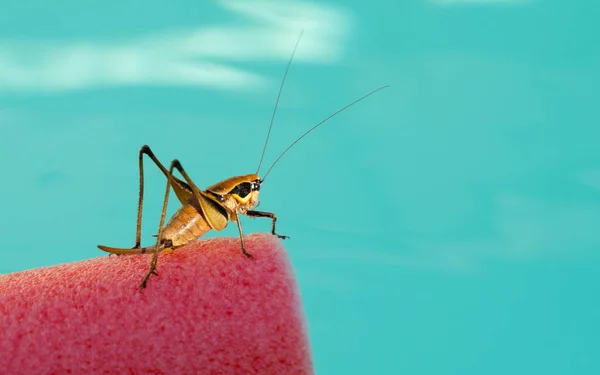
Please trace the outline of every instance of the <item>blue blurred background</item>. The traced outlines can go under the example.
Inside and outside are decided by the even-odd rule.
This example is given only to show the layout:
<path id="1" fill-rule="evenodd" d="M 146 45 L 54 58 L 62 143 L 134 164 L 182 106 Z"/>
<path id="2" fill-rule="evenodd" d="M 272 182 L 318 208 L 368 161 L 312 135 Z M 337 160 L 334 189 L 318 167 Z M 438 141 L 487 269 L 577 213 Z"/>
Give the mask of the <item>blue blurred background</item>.
<path id="1" fill-rule="evenodd" d="M 288 2 L 242 1 L 102 1 L 20 2 L 0 0 L 0 124 L 2 273 L 102 256 L 96 245 L 133 246 L 138 184 L 137 154 L 141 145 L 149 144 L 164 164 L 178 157 L 199 186 L 205 187 L 230 176 L 255 172 L 283 70 L 301 28 L 305 31 L 287 81 L 266 158 L 267 165 L 301 133 L 338 108 L 382 84 L 393 86 L 349 109 L 306 138 L 275 167 L 262 191 L 260 209 L 278 213 L 279 232 L 292 237 L 285 244 L 297 273 L 306 311 L 317 374 L 600 374 L 600 276 L 600 174 L 598 90 L 600 83 L 600 6 L 591 1 L 523 0 L 445 0 Z M 143 240 L 150 245 L 157 226 L 165 179 L 148 161 Z M 270 230 L 268 220 L 244 220 L 246 233 Z M 235 224 L 210 236 L 236 236 Z"/>

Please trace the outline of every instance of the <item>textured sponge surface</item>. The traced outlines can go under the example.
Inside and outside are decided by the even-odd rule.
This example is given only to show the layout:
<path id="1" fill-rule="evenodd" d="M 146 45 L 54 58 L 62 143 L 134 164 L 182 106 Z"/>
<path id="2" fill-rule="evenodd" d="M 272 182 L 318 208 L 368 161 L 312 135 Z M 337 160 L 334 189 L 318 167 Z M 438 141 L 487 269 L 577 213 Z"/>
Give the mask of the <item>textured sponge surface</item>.
<path id="1" fill-rule="evenodd" d="M 286 374 L 313 374 L 305 323 L 296 282 L 286 252 L 275 237 L 265 234 L 246 236 L 247 249 L 255 257 L 249 260 L 241 254 L 239 238 L 217 238 L 195 242 L 176 251 L 160 254 L 158 266 L 159 275 L 151 278 L 146 289 L 140 292 L 138 286 L 150 263 L 151 255 L 107 256 L 80 262 L 49 267 L 0 276 L 0 374 Z"/>

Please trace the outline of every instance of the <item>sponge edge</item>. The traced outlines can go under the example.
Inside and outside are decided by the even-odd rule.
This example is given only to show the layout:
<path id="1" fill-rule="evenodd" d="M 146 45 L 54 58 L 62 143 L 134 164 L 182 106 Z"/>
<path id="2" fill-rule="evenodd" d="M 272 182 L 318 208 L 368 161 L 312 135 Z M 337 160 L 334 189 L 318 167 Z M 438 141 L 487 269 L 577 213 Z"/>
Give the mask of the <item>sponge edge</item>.
<path id="1" fill-rule="evenodd" d="M 158 266 L 159 276 L 153 276 L 141 294 L 138 287 L 149 265 L 151 255 L 109 256 L 0 276 L 0 374 L 275 374 L 279 375 L 314 374 L 304 317 L 296 282 L 287 254 L 277 239 L 269 234 L 253 234 L 245 237 L 247 249 L 255 257 L 249 260 L 241 254 L 239 238 L 216 238 L 198 241 L 174 251 L 160 254 Z"/>

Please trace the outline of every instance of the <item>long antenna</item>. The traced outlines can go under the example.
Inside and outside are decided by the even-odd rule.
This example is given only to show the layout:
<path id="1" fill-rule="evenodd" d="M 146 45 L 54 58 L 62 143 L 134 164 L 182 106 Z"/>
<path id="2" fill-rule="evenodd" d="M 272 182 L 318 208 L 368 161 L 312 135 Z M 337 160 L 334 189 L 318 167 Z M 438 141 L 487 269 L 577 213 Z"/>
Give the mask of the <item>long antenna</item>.
<path id="1" fill-rule="evenodd" d="M 389 85 L 385 85 L 374 90 L 364 95 L 358 99 L 343 107 L 339 109 L 311 128 L 298 138 L 282 152 L 278 158 L 274 162 L 267 171 L 262 179 L 263 183 L 264 181 L 271 170 L 286 153 L 297 143 L 303 138 L 318 127 L 330 119 L 352 106 L 381 90 L 390 87 Z"/>
<path id="2" fill-rule="evenodd" d="M 278 106 L 284 85 L 287 75 L 295 54 L 298 46 L 303 34 L 304 30 L 302 30 L 298 38 L 291 55 L 286 68 L 283 78 L 281 82 L 278 94 L 272 115 L 266 139 L 264 145 L 259 163 L 257 169 L 256 174 L 258 174 L 264 157 L 270 136 Z"/>

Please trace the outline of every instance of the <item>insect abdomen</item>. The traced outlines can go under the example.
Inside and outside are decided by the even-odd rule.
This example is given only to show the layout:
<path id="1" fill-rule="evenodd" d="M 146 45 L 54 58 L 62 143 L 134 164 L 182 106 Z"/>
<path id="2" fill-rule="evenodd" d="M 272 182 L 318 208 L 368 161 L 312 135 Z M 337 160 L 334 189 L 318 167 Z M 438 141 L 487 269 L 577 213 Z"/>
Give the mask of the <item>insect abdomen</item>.
<path id="1" fill-rule="evenodd" d="M 182 246 L 195 239 L 204 235 L 212 229 L 196 208 L 189 204 L 185 204 L 179 208 L 167 224 L 163 232 L 162 237 L 162 241 L 170 241 L 173 247 Z"/>

